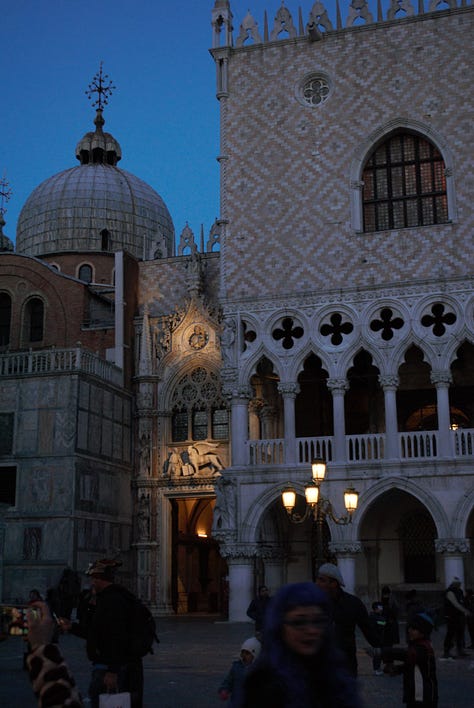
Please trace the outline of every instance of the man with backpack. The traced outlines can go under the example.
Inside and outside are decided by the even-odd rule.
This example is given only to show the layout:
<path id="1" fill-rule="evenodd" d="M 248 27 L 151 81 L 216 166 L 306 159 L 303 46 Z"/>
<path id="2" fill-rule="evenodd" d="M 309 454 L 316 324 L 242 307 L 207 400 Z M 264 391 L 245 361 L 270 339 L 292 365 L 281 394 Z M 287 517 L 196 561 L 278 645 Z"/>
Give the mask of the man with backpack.
<path id="1" fill-rule="evenodd" d="M 71 623 L 61 618 L 62 628 L 85 638 L 88 657 L 92 664 L 92 674 L 89 690 L 89 695 L 92 708 L 99 708 L 99 697 L 101 693 L 131 692 L 131 708 L 143 708 L 143 672 L 142 657 L 151 650 L 155 629 L 153 618 L 143 604 L 128 590 L 114 582 L 115 569 L 122 564 L 119 560 L 103 559 L 91 563 L 86 573 L 91 579 L 92 592 L 85 622 Z"/>

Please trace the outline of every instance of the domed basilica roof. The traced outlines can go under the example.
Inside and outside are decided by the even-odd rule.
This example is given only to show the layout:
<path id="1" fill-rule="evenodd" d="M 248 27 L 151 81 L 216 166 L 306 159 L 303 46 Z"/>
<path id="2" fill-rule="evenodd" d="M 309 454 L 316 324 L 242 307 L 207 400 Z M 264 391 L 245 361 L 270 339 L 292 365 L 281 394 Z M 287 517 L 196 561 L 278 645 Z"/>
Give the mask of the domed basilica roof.
<path id="1" fill-rule="evenodd" d="M 16 243 L 16 253 L 38 256 L 62 252 L 79 251 L 111 251 L 126 250 L 138 258 L 166 257 L 174 255 L 174 228 L 170 214 L 162 198 L 148 185 L 136 176 L 117 167 L 117 163 L 121 158 L 120 146 L 113 136 L 103 131 L 104 119 L 99 107 L 94 122 L 97 130 L 87 133 L 78 143 L 75 154 L 81 165 L 59 173 L 41 183 L 32 193 L 24 205 L 18 220 Z"/>

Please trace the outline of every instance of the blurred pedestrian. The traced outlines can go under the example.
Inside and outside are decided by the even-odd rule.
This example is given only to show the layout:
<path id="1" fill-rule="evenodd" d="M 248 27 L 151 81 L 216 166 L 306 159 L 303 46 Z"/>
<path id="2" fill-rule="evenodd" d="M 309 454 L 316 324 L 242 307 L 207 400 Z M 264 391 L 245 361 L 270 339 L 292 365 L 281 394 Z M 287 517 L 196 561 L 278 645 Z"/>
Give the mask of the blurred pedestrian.
<path id="1" fill-rule="evenodd" d="M 381 601 L 383 609 L 383 615 L 386 621 L 383 646 L 385 648 L 389 648 L 399 644 L 400 640 L 398 618 L 398 606 L 393 598 L 391 590 L 389 586 L 383 586 L 381 592 Z M 391 673 L 393 666 L 390 662 L 385 662 L 384 671 L 387 673 Z"/>
<path id="2" fill-rule="evenodd" d="M 232 662 L 230 669 L 220 686 L 218 690 L 219 696 L 223 702 L 230 698 L 229 708 L 240 708 L 242 699 L 243 686 L 248 670 L 252 663 L 259 655 L 261 648 L 261 643 L 255 636 L 244 641 L 241 647 L 239 659 Z"/>
<path id="3" fill-rule="evenodd" d="M 255 624 L 255 636 L 259 637 L 263 627 L 265 615 L 270 599 L 270 594 L 267 585 L 260 585 L 258 589 L 258 594 L 250 603 L 247 610 L 247 616 L 254 620 Z"/>
<path id="4" fill-rule="evenodd" d="M 372 603 L 372 610 L 369 614 L 369 617 L 372 627 L 374 633 L 377 637 L 377 646 L 373 648 L 372 661 L 374 675 L 380 676 L 384 673 L 381 669 L 382 661 L 382 648 L 384 645 L 384 641 L 386 624 L 386 620 L 383 614 L 383 604 L 377 601 Z"/>
<path id="5" fill-rule="evenodd" d="M 455 576 L 445 592 L 444 607 L 447 629 L 444 641 L 444 650 L 443 659 L 448 659 L 452 658 L 450 652 L 455 643 L 458 657 L 465 657 L 469 655 L 465 650 L 465 636 L 466 617 L 470 614 L 468 609 L 465 607 L 464 594 L 461 587 L 461 579 Z"/>
<path id="6" fill-rule="evenodd" d="M 467 616 L 466 621 L 467 629 L 469 634 L 470 642 L 469 649 L 474 649 L 474 593 L 473 589 L 466 589 L 465 598 L 465 608 L 471 613 Z"/>
<path id="7" fill-rule="evenodd" d="M 312 583 L 296 583 L 283 586 L 274 597 L 267 611 L 263 634 L 263 644 L 260 656 L 251 667 L 245 680 L 242 708 L 360 708 L 360 703 L 355 680 L 347 672 L 343 656 L 336 648 L 330 626 L 329 603 L 328 596 Z"/>
<path id="8" fill-rule="evenodd" d="M 79 694 L 73 677 L 64 661 L 63 657 L 57 644 L 53 640 L 56 631 L 57 625 L 46 602 L 37 599 L 31 603 L 27 611 L 28 639 L 30 646 L 30 651 L 27 658 L 27 667 L 34 692 L 38 700 L 38 706 L 60 706 L 72 708 L 82 708 L 83 704 Z"/>
<path id="9" fill-rule="evenodd" d="M 81 590 L 81 580 L 79 575 L 76 571 L 69 567 L 66 567 L 62 574 L 57 587 L 59 596 L 59 601 L 60 605 L 59 614 L 63 617 L 70 619 L 74 608 L 77 607 L 79 595 Z"/>
<path id="10" fill-rule="evenodd" d="M 410 620 L 417 614 L 425 611 L 425 608 L 419 597 L 416 589 L 412 588 L 405 594 L 405 598 L 406 604 L 405 603 L 406 621 L 406 643 L 408 643 L 408 628 Z"/>
<path id="11" fill-rule="evenodd" d="M 346 592 L 342 589 L 345 585 L 341 572 L 335 564 L 326 563 L 320 566 L 316 583 L 328 596 L 330 603 L 330 611 L 334 628 L 337 644 L 346 657 L 350 673 L 355 677 L 357 676 L 357 664 L 355 631 L 358 626 L 366 639 L 373 648 L 377 646 L 377 637 L 372 628 L 367 610 L 361 600 L 355 596 Z"/>
<path id="12" fill-rule="evenodd" d="M 87 655 L 92 664 L 92 673 L 89 689 L 89 697 L 92 708 L 99 708 L 99 697 L 101 693 L 130 692 L 132 708 L 143 708 L 143 666 L 141 657 L 131 656 L 130 638 L 132 618 L 132 607 L 128 591 L 114 582 L 116 568 L 122 565 L 117 559 L 102 559 L 91 563 L 86 573 L 90 578 L 92 587 L 94 592 L 85 610 L 88 618 L 84 621 L 72 623 L 66 618 L 61 618 L 61 625 L 64 630 L 85 638 Z"/>
<path id="13" fill-rule="evenodd" d="M 409 708 L 420 706 L 424 708 L 437 708 L 438 702 L 438 687 L 436 671 L 436 663 L 433 649 L 430 638 L 434 625 L 432 618 L 426 613 L 420 613 L 413 616 L 408 625 L 409 642 L 407 648 L 389 648 L 383 651 L 383 658 L 392 664 L 398 659 L 402 661 L 401 665 L 395 665 L 395 670 L 403 674 L 403 702 Z"/>

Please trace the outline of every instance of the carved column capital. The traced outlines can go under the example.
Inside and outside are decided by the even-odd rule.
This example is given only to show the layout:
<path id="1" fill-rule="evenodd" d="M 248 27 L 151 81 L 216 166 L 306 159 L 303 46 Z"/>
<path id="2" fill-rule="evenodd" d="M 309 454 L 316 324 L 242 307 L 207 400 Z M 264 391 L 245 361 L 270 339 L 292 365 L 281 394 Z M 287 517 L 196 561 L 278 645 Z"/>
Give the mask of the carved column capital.
<path id="1" fill-rule="evenodd" d="M 340 393 L 345 393 L 349 388 L 349 384 L 346 378 L 333 378 L 329 377 L 326 382 L 328 389 L 333 393 L 339 392 Z"/>
<path id="2" fill-rule="evenodd" d="M 281 393 L 283 397 L 295 398 L 300 391 L 300 385 L 296 382 L 280 382 L 278 385 L 278 389 L 279 393 Z"/>
<path id="3" fill-rule="evenodd" d="M 470 543 L 469 539 L 465 538 L 446 538 L 442 539 L 435 539 L 435 549 L 437 553 L 458 554 L 466 554 L 470 552 Z"/>
<path id="4" fill-rule="evenodd" d="M 431 382 L 436 386 L 445 387 L 449 386 L 452 382 L 452 376 L 450 372 L 443 370 L 433 370 L 430 376 Z"/>
<path id="5" fill-rule="evenodd" d="M 362 552 L 362 545 L 360 541 L 330 541 L 328 545 L 330 551 L 334 553 L 340 557 L 345 555 L 351 556 Z"/>
<path id="6" fill-rule="evenodd" d="M 246 564 L 253 561 L 253 560 L 257 555 L 257 544 L 244 544 L 230 543 L 230 539 L 222 545 L 220 545 L 220 555 L 225 558 L 229 564 L 237 564 L 242 563 Z"/>
<path id="7" fill-rule="evenodd" d="M 399 379 L 398 375 L 379 375 L 378 379 L 381 386 L 384 390 L 397 390 L 399 383 Z"/>

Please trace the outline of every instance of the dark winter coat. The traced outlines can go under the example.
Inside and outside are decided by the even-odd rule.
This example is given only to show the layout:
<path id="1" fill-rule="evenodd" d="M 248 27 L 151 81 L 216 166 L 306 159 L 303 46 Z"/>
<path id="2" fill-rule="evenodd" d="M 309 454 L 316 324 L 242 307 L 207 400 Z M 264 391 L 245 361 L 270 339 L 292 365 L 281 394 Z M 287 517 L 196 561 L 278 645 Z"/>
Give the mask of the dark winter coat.
<path id="1" fill-rule="evenodd" d="M 242 702 L 243 688 L 245 678 L 251 665 L 246 665 L 240 660 L 233 661 L 230 669 L 219 688 L 219 691 L 224 690 L 228 691 L 231 695 L 230 699 L 229 708 L 239 708 Z"/>
<path id="2" fill-rule="evenodd" d="M 337 645 L 343 652 L 347 659 L 349 669 L 354 676 L 357 675 L 356 643 L 355 634 L 356 627 L 359 627 L 366 639 L 372 647 L 378 647 L 378 641 L 377 635 L 371 624 L 368 613 L 366 608 L 360 599 L 353 595 L 340 590 L 336 598 L 331 598 L 330 612 L 333 622 L 336 641 Z"/>
<path id="3" fill-rule="evenodd" d="M 437 708 L 438 702 L 438 688 L 436 672 L 436 663 L 433 650 L 431 643 L 428 639 L 422 638 L 409 643 L 404 664 L 403 677 L 403 702 L 410 708 L 417 706 L 422 706 L 425 708 Z"/>
<path id="4" fill-rule="evenodd" d="M 73 625 L 72 632 L 86 639 L 87 656 L 92 663 L 106 666 L 108 670 L 117 673 L 120 667 L 128 663 L 130 659 L 131 607 L 127 594 L 119 585 L 111 584 L 95 595 L 95 607 L 90 605 L 86 621 L 82 626 L 78 624 Z"/>

